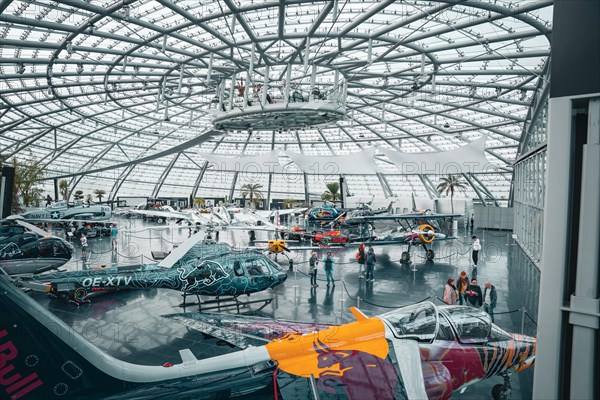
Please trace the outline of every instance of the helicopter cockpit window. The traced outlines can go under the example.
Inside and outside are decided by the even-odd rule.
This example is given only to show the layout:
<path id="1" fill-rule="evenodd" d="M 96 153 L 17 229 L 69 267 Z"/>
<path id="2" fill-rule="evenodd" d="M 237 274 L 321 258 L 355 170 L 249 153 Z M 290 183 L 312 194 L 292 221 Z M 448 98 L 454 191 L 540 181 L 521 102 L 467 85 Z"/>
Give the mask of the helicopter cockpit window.
<path id="1" fill-rule="evenodd" d="M 56 240 L 54 241 L 53 242 L 53 252 L 55 256 L 66 255 L 68 254 L 68 249 L 65 244 L 57 240 Z"/>
<path id="2" fill-rule="evenodd" d="M 396 337 L 415 339 L 421 341 L 430 341 L 434 339 L 438 322 L 438 319 L 434 304 L 428 303 L 421 303 L 415 305 L 407 306 L 382 315 L 392 326 Z"/>
<path id="3" fill-rule="evenodd" d="M 270 275 L 271 273 L 269 267 L 265 264 L 264 260 L 258 259 L 254 259 L 250 260 L 247 260 L 245 265 L 249 275 L 251 276 L 255 276 Z"/>
<path id="4" fill-rule="evenodd" d="M 245 262 L 245 266 L 247 271 L 250 276 L 260 276 L 262 273 L 257 259 L 251 259 L 253 260 L 248 260 Z"/>
<path id="5" fill-rule="evenodd" d="M 53 256 L 52 243 L 48 241 L 39 241 L 39 256 L 44 257 L 51 257 Z"/>
<path id="6" fill-rule="evenodd" d="M 454 326 L 458 336 L 459 341 L 463 343 L 483 343 L 488 341 L 491 331 L 491 320 L 488 314 L 481 310 L 470 307 L 461 307 L 453 306 L 451 307 L 444 307 L 441 309 L 448 314 L 451 322 Z"/>
<path id="7" fill-rule="evenodd" d="M 235 276 L 242 276 L 244 275 L 244 271 L 242 267 L 241 263 L 239 260 L 235 260 L 234 263 L 233 268 Z"/>

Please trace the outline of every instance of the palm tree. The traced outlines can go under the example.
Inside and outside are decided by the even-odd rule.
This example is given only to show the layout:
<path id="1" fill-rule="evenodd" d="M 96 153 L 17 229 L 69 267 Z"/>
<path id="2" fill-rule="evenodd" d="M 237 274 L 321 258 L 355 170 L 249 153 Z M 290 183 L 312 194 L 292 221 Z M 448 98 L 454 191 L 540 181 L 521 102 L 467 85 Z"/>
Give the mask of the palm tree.
<path id="1" fill-rule="evenodd" d="M 331 182 L 333 183 L 328 183 L 326 184 L 327 190 L 321 195 L 321 199 L 326 201 L 330 201 L 334 203 L 340 198 L 339 187 L 339 183 L 335 182 Z"/>
<path id="2" fill-rule="evenodd" d="M 77 200 L 83 200 L 84 198 L 83 191 L 81 190 L 77 190 L 74 194 L 74 199 Z"/>
<path id="3" fill-rule="evenodd" d="M 438 183 L 437 188 L 438 192 L 447 194 L 450 193 L 452 213 L 454 213 L 453 199 L 455 191 L 459 191 L 464 192 L 467 188 L 465 182 L 460 180 L 460 178 L 455 175 L 449 175 L 446 177 L 442 177 L 440 183 Z"/>
<path id="4" fill-rule="evenodd" d="M 203 208 L 205 205 L 205 199 L 201 197 L 195 197 L 193 201 L 193 205 L 198 208 Z"/>
<path id="5" fill-rule="evenodd" d="M 97 197 L 100 203 L 102 201 L 102 197 L 106 194 L 106 191 L 102 189 L 95 189 L 94 191 L 95 197 Z"/>
<path id="6" fill-rule="evenodd" d="M 291 198 L 287 198 L 283 200 L 282 205 L 285 208 L 291 208 L 296 204 L 296 200 Z"/>
<path id="7" fill-rule="evenodd" d="M 67 179 L 61 179 L 59 182 L 59 190 L 61 197 L 62 195 L 63 200 L 68 200 L 69 194 L 68 188 L 68 184 L 69 184 Z"/>
<path id="8" fill-rule="evenodd" d="M 244 199 L 247 195 L 249 198 L 250 204 L 254 204 L 255 208 L 258 202 L 263 199 L 263 195 L 260 189 L 264 186 L 261 184 L 255 184 L 249 183 L 242 186 L 241 189 L 242 190 L 241 195 Z"/>

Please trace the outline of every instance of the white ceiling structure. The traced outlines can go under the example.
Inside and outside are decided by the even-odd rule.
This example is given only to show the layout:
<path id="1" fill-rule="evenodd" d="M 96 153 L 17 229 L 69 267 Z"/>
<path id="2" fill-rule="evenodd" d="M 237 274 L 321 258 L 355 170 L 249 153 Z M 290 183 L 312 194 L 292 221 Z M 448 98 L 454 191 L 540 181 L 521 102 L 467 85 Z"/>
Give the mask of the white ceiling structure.
<path id="1" fill-rule="evenodd" d="M 207 155 L 230 157 L 265 155 L 277 150 L 311 156 L 349 156 L 372 147 L 380 174 L 347 174 L 348 192 L 385 197 L 411 195 L 437 197 L 435 186 L 442 171 L 434 169 L 401 176 L 384 153 L 390 150 L 414 153 L 454 150 L 485 136 L 485 158 L 496 170 L 463 175 L 470 185 L 466 197 L 508 199 L 514 162 L 536 91 L 545 79 L 550 49 L 552 1 L 456 0 L 309 1 L 95 0 L 26 1 L 4 0 L 0 5 L 0 154 L 6 158 L 34 159 L 45 168 L 47 178 L 68 178 L 71 189 L 105 189 L 113 199 L 119 196 L 202 197 L 236 196 L 244 182 L 262 183 L 274 198 L 303 198 L 323 192 L 323 183 L 337 179 L 334 172 L 303 175 L 298 167 L 276 172 L 263 167 L 243 172 L 209 166 Z M 212 122 L 225 106 L 237 108 L 242 97 L 235 86 L 244 85 L 251 96 L 264 83 L 273 97 L 290 96 L 293 90 L 309 95 L 315 87 L 322 93 L 339 93 L 346 117 L 317 126 L 287 127 L 284 122 L 276 129 L 214 131 Z"/>

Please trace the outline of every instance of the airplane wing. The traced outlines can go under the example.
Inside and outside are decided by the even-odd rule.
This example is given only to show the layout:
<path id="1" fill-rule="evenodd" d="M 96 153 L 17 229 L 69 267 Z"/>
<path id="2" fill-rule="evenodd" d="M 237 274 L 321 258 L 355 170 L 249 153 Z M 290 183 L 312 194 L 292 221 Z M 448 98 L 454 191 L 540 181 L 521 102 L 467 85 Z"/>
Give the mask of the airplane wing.
<path id="1" fill-rule="evenodd" d="M 279 362 L 275 376 L 282 398 L 305 398 L 394 399 L 428 399 L 418 343 L 414 340 L 394 337 L 379 318 L 370 318 L 352 306 L 351 311 L 357 318 L 357 322 L 342 326 L 275 320 L 265 318 L 220 314 L 192 313 L 174 314 L 163 316 L 230 343 L 243 349 L 265 345 L 273 359 Z M 279 353 L 285 358 L 279 359 Z"/>
<path id="2" fill-rule="evenodd" d="M 252 346 L 259 346 L 281 337 L 297 334 L 300 335 L 331 327 L 331 325 L 290 321 L 279 319 L 275 321 L 267 318 L 253 316 L 233 315 L 197 312 L 162 315 L 186 326 L 230 343 L 242 349 Z"/>
<path id="3" fill-rule="evenodd" d="M 350 220 L 360 222 L 366 222 L 382 220 L 412 220 L 416 219 L 431 220 L 441 219 L 458 218 L 464 216 L 461 214 L 421 214 L 417 213 L 415 214 L 399 214 L 383 215 L 361 216 L 352 217 L 347 219 L 346 222 Z"/>
<path id="4" fill-rule="evenodd" d="M 299 214 L 307 210 L 307 208 L 294 208 L 292 209 L 285 209 L 277 210 L 265 211 L 259 210 L 255 211 L 256 214 L 262 217 L 267 218 L 273 217 L 277 212 L 280 216 L 282 215 L 295 214 Z"/>

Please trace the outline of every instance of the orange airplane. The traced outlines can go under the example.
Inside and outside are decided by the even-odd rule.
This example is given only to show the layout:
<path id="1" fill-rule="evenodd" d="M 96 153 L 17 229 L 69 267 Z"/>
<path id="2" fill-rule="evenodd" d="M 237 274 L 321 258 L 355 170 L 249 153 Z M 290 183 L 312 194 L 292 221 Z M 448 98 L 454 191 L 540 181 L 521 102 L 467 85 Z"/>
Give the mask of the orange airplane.
<path id="1" fill-rule="evenodd" d="M 494 386 L 494 398 L 503 398 L 510 393 L 509 369 L 520 371 L 534 365 L 536 340 L 531 337 L 506 333 L 491 322 L 489 316 L 481 310 L 464 306 L 437 306 L 429 302 L 423 302 L 369 318 L 356 308 L 350 308 L 357 321 L 340 327 L 266 320 L 261 318 L 199 313 L 165 316 L 225 340 L 243 349 L 214 357 L 199 359 L 188 349 L 178 351 L 182 362 L 157 365 L 139 365 L 123 361 L 108 355 L 42 307 L 10 282 L 6 276 L 0 275 L 0 309 L 4 310 L 0 324 L 0 396 L 13 399 L 92 398 L 229 398 L 246 396 L 250 393 L 266 390 L 278 398 L 419 399 L 449 399 L 454 390 L 497 375 L 505 377 L 505 383 Z"/>

